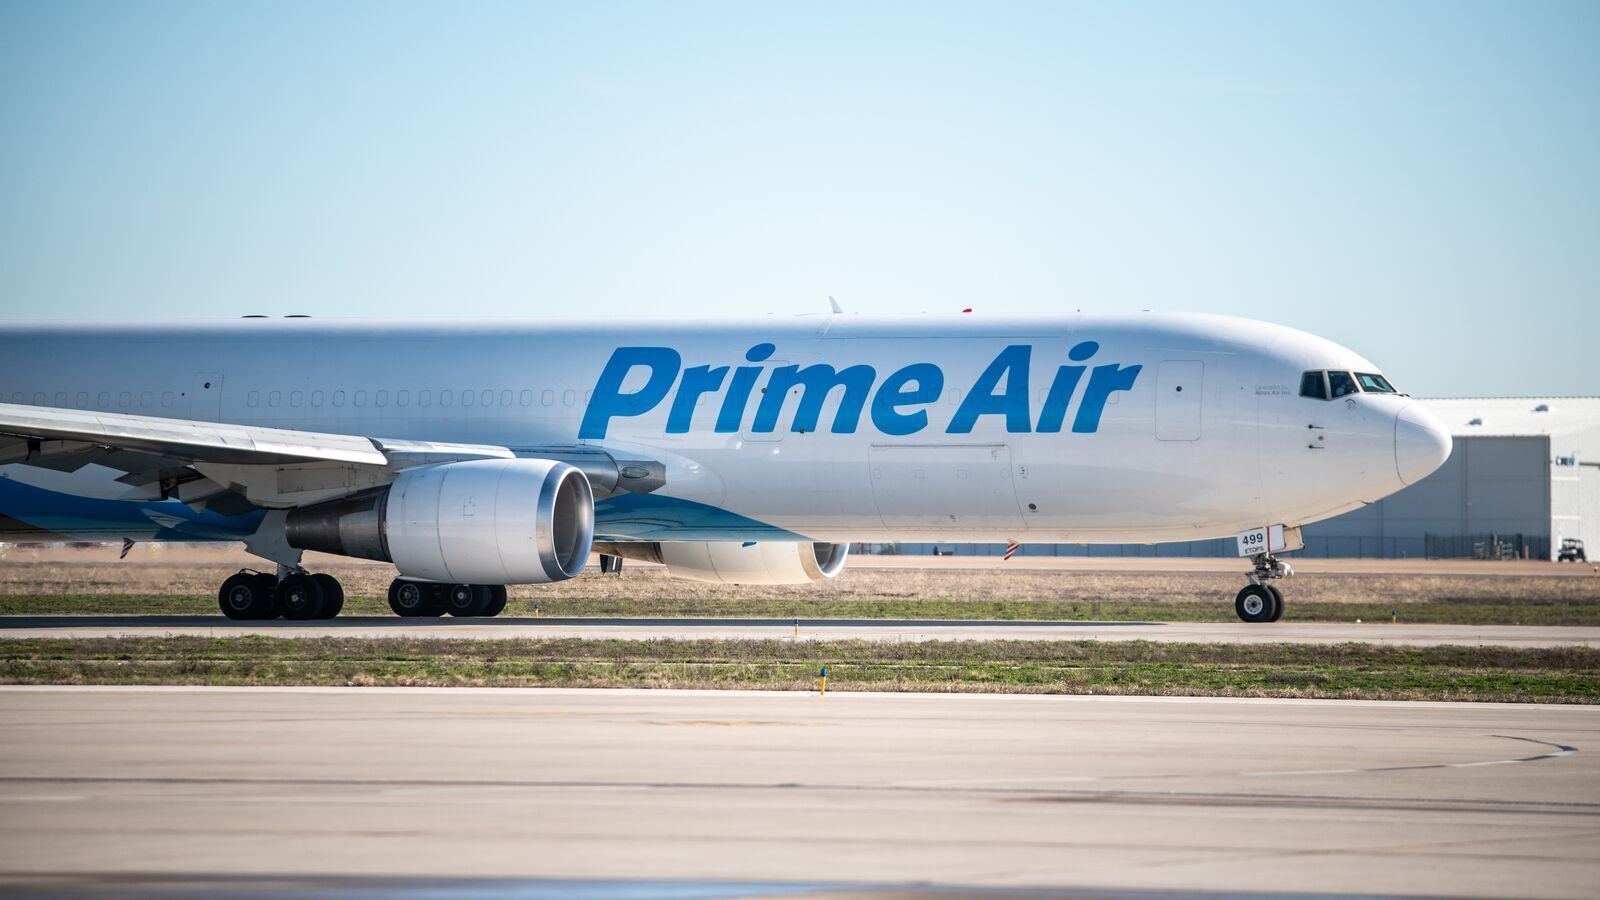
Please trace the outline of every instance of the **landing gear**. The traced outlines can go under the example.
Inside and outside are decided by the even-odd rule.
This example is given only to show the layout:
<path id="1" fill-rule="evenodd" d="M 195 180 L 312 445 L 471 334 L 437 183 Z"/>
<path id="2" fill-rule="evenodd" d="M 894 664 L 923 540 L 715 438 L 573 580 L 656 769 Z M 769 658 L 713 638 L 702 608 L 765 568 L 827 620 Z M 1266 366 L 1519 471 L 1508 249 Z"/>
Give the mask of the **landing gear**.
<path id="1" fill-rule="evenodd" d="M 310 574 L 300 571 L 290 572 L 281 579 L 271 574 L 242 571 L 228 578 L 219 589 L 219 608 L 224 615 L 233 620 L 261 620 L 282 617 L 293 620 L 322 619 L 334 618 L 342 609 L 344 598 L 342 587 L 336 579 L 324 573 Z"/>
<path id="2" fill-rule="evenodd" d="M 437 585 L 404 579 L 396 579 L 391 582 L 388 593 L 389 605 L 396 614 L 403 617 L 439 616 L 443 611 L 442 596 L 438 597 L 439 603 L 435 603 Z"/>
<path id="3" fill-rule="evenodd" d="M 487 608 L 482 612 L 482 616 L 489 617 L 498 616 L 506 607 L 508 600 L 507 588 L 503 585 L 488 585 L 491 596 L 491 601 Z"/>
<path id="4" fill-rule="evenodd" d="M 322 587 L 314 577 L 305 573 L 295 572 L 279 580 L 276 590 L 275 597 L 285 619 L 294 620 L 309 620 L 319 618 L 327 604 L 325 594 Z"/>
<path id="5" fill-rule="evenodd" d="M 316 573 L 310 577 L 321 587 L 324 597 L 324 606 L 317 618 L 324 619 L 330 619 L 336 617 L 342 609 L 344 602 L 344 593 L 340 584 L 335 578 L 324 573 Z"/>
<path id="6" fill-rule="evenodd" d="M 482 616 L 492 599 L 487 586 L 477 585 L 458 584 L 449 586 L 446 591 L 446 603 L 449 614 L 455 617 L 471 617 Z"/>
<path id="7" fill-rule="evenodd" d="M 1242 621 L 1250 623 L 1261 623 L 1274 621 L 1282 612 L 1282 602 L 1272 589 L 1265 585 L 1251 584 L 1240 590 L 1236 596 L 1235 602 L 1236 612 Z"/>
<path id="8" fill-rule="evenodd" d="M 1285 607 L 1283 595 L 1279 589 L 1270 584 L 1271 580 L 1286 577 L 1293 573 L 1290 567 L 1267 553 L 1252 556 L 1254 567 L 1249 576 L 1250 583 L 1238 592 L 1235 599 L 1236 613 L 1242 621 L 1250 623 L 1276 622 L 1282 617 Z"/>
<path id="9" fill-rule="evenodd" d="M 506 587 L 499 585 L 478 585 L 460 584 L 450 585 L 397 578 L 391 583 L 388 594 L 391 609 L 398 615 L 404 617 L 440 616 L 447 612 L 457 617 L 494 616 L 503 611 L 507 602 Z"/>
<path id="10" fill-rule="evenodd" d="M 233 620 L 256 620 L 277 617 L 274 596 L 276 580 L 273 576 L 252 572 L 242 571 L 226 579 L 219 590 L 219 608 L 224 615 Z"/>

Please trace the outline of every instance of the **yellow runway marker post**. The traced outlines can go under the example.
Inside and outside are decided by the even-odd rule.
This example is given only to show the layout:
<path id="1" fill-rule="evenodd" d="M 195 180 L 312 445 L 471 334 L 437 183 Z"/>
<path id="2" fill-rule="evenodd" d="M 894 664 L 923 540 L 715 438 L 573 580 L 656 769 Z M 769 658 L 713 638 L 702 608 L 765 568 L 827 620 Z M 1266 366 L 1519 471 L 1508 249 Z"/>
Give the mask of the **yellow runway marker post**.
<path id="1" fill-rule="evenodd" d="M 798 638 L 799 628 L 799 621 L 797 617 L 794 621 L 794 636 Z"/>
<path id="2" fill-rule="evenodd" d="M 541 605 L 538 603 L 534 603 L 534 610 L 536 619 L 542 618 L 541 609 Z"/>
<path id="3" fill-rule="evenodd" d="M 826 681 L 828 672 L 827 667 L 823 666 L 820 670 L 819 676 L 820 680 L 819 689 L 819 696 L 825 696 L 826 690 Z"/>

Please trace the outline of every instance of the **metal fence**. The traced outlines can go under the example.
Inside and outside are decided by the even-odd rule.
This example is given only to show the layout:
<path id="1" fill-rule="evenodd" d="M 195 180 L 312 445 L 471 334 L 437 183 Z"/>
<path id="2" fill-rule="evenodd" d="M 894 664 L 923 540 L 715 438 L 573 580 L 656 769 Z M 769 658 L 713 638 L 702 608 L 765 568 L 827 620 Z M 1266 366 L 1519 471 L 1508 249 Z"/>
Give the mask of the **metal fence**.
<path id="1" fill-rule="evenodd" d="M 1530 535 L 1522 533 L 1503 534 L 1482 533 L 1446 535 L 1427 534 L 1425 538 L 1428 558 L 1463 558 L 1501 560 L 1516 559 L 1530 559 L 1547 560 L 1551 558 L 1550 541 L 1548 535 Z"/>

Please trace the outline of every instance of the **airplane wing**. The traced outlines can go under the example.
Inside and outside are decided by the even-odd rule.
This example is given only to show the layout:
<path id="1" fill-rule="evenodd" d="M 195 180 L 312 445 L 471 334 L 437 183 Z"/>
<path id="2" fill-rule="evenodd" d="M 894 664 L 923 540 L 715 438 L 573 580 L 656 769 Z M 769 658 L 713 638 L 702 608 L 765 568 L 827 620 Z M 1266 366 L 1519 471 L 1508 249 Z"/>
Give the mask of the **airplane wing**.
<path id="1" fill-rule="evenodd" d="M 117 481 L 129 486 L 128 499 L 179 499 L 197 509 L 208 508 L 226 515 L 267 507 L 296 506 L 388 483 L 398 471 L 411 466 L 465 459 L 516 456 L 509 447 L 384 440 L 359 436 L 134 415 L 0 403 L 0 465 L 15 464 L 71 473 L 95 464 L 123 473 Z"/>
<path id="2" fill-rule="evenodd" d="M 113 413 L 0 403 L 0 465 L 22 465 L 70 473 L 94 464 L 124 473 L 115 480 L 129 486 L 128 499 L 178 499 L 195 507 L 229 515 L 261 508 L 288 508 L 335 498 L 389 483 L 399 471 L 416 466 L 472 459 L 526 456 L 563 460 L 584 469 L 598 498 L 619 492 L 647 493 L 664 484 L 664 466 L 649 460 L 618 460 L 600 447 L 557 446 L 527 448 L 393 439 Z"/>
<path id="3" fill-rule="evenodd" d="M 314 461 L 353 463 L 383 466 L 389 461 L 371 439 L 363 437 L 134 415 L 7 404 L 0 404 L 0 461 L 19 462 L 15 454 L 42 456 L 88 449 L 117 450 L 195 461 L 244 464 L 275 464 Z M 45 441 L 61 443 L 47 448 Z"/>

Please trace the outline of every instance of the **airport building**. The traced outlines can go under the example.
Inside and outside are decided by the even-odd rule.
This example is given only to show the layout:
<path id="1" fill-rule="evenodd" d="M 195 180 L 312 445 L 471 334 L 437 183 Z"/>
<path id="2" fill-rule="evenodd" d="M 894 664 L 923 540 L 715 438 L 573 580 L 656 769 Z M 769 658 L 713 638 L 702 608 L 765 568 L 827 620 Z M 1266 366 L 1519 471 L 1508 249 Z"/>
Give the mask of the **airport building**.
<path id="1" fill-rule="evenodd" d="M 1472 557 L 1554 559 L 1564 538 L 1583 540 L 1590 559 L 1600 552 L 1600 397 L 1574 398 L 1460 398 L 1420 400 L 1450 427 L 1455 444 L 1445 465 L 1424 480 L 1372 505 L 1304 528 L 1305 548 L 1299 556 L 1383 558 L 1422 557 L 1465 558 Z M 1233 539 L 1154 545 L 1030 545 L 1018 549 L 1020 554 L 1074 556 L 1236 556 Z M 1000 555 L 1003 544 L 904 544 L 894 549 L 907 554 L 939 553 Z M 867 551 L 891 548 L 868 544 Z"/>

